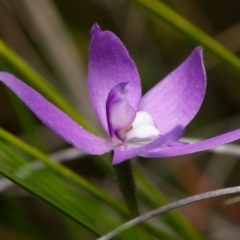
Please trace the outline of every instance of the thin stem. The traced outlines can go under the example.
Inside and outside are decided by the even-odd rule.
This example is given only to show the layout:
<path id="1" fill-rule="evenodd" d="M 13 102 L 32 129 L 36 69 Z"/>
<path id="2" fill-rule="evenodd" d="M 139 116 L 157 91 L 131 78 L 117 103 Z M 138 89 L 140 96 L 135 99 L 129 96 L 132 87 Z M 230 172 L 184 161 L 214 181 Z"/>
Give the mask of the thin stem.
<path id="1" fill-rule="evenodd" d="M 186 220 L 186 218 L 176 211 L 172 211 L 165 214 L 165 218 L 161 219 L 169 226 L 171 226 L 172 230 L 180 236 L 181 238 L 186 239 L 205 239 L 194 227 L 193 225 Z M 154 206 L 148 204 L 145 206 L 152 208 L 152 207 L 158 205 L 163 206 L 161 205 L 165 205 L 169 202 L 168 201 L 164 196 L 160 189 L 155 186 L 155 184 L 150 181 L 147 177 L 143 175 L 139 169 L 135 165 L 134 168 L 134 176 L 138 185 L 138 191 L 143 194 L 145 198 L 150 199 Z M 107 163 L 106 159 L 105 161 L 94 161 L 98 166 L 102 168 L 104 172 L 105 172 L 109 175 L 111 172 L 111 166 Z M 166 237 L 159 234 L 160 238 L 158 239 L 167 239 Z"/>
<path id="2" fill-rule="evenodd" d="M 235 187 L 225 188 L 218 190 L 216 190 L 199 194 L 179 200 L 174 202 L 158 208 L 144 214 L 121 225 L 112 231 L 108 233 L 100 238 L 96 239 L 99 240 L 109 240 L 116 236 L 122 232 L 132 227 L 145 221 L 158 215 L 173 209 L 192 203 L 206 199 L 213 198 L 224 195 L 232 194 L 240 192 L 240 186 Z"/>
<path id="3" fill-rule="evenodd" d="M 125 161 L 121 163 L 116 165 L 113 165 L 114 174 L 120 190 L 131 215 L 131 217 L 134 217 L 139 216 L 139 212 L 138 205 L 136 197 L 136 192 L 133 174 L 131 165 L 130 161 Z"/>
<path id="4" fill-rule="evenodd" d="M 130 161 L 125 161 L 121 163 L 113 166 L 114 173 L 120 190 L 122 194 L 128 209 L 131 215 L 131 218 L 135 218 L 135 217 L 139 216 L 139 212 L 137 200 L 136 195 L 136 191 L 134 179 L 132 170 L 131 163 Z M 148 237 L 143 226 L 139 224 L 138 228 L 136 228 L 138 239 L 144 240 L 148 239 Z"/>
<path id="5" fill-rule="evenodd" d="M 205 239 L 195 228 L 194 226 L 190 224 L 186 218 L 177 211 L 171 211 L 169 212 L 168 212 L 161 218 L 167 225 L 172 227 L 176 233 L 184 239 L 196 239 L 201 240 Z M 137 169 L 134 169 L 135 175 L 136 178 L 139 184 L 139 187 L 140 193 L 149 198 L 151 203 L 148 204 L 148 207 L 153 207 L 157 205 L 163 206 L 168 204 L 169 201 L 167 199 L 161 191 L 147 178 Z"/>

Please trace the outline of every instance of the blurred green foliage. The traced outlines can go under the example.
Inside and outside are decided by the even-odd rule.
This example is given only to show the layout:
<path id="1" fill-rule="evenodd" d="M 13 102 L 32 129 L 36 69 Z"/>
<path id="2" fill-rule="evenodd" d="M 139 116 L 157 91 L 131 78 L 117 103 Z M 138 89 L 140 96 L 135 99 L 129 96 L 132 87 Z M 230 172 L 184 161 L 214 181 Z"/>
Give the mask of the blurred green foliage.
<path id="1" fill-rule="evenodd" d="M 140 1 L 104 0 L 63 1 L 31 0 L 8 1 L 0 0 L 0 38 L 34 69 L 27 68 L 22 72 L 18 70 L 10 57 L 9 61 L 1 55 L 0 60 L 1 70 L 8 70 L 22 77 L 55 103 L 66 106 L 65 110 L 81 123 L 87 119 L 86 125 L 99 127 L 90 105 L 86 88 L 88 49 L 90 38 L 89 31 L 94 22 L 98 22 L 102 29 L 109 29 L 118 35 L 123 41 L 137 65 L 142 79 L 144 93 L 183 61 L 197 44 L 189 36 L 180 31 L 178 33 L 165 22 L 150 16 L 152 12 L 147 12 L 132 3 Z M 53 172 L 51 168 L 37 168 L 33 170 L 26 169 L 30 176 L 24 177 L 18 175 L 20 170 L 33 161 L 35 156 L 30 156 L 17 148 L 7 144 L 6 139 L 1 142 L 0 162 L 2 174 L 24 185 L 26 189 L 56 207 L 76 221 L 70 219 L 18 187 L 13 187 L 2 178 L 0 183 L 1 196 L 0 239 L 8 240 L 35 239 L 95 239 L 96 235 L 110 231 L 128 218 L 122 213 L 84 191 L 81 187 L 59 172 Z M 167 202 L 205 191 L 226 186 L 239 185 L 239 168 L 238 157 L 234 156 L 219 155 L 212 153 L 200 153 L 187 156 L 157 160 L 139 160 L 135 162 L 137 168 L 135 174 L 138 185 L 137 191 L 144 212 Z M 164 239 L 200 239 L 202 234 L 207 239 L 239 239 L 240 234 L 238 228 L 240 222 L 239 203 L 223 206 L 224 197 L 218 200 L 211 200 L 185 207 L 180 214 L 175 212 L 160 217 L 154 222 L 156 227 L 148 225 L 147 228 L 157 240 L 157 235 Z M 213 136 L 239 127 L 240 97 L 240 85 L 239 76 L 228 70 L 205 49 L 205 64 L 207 69 L 208 83 L 206 97 L 200 112 L 186 130 L 186 135 L 201 138 Z M 240 2 L 231 0 L 227 2 L 194 0 L 164 0 L 165 4 L 238 56 L 240 48 L 240 13 Z M 0 125 L 37 148 L 49 153 L 68 147 L 68 145 L 47 129 L 23 106 L 16 100 L 6 94 L 4 86 L 0 86 Z M 121 198 L 113 178 L 107 156 L 103 159 L 84 156 L 66 163 L 66 167 L 70 168 L 102 192 L 106 192 L 119 202 Z M 135 238 L 136 228 L 123 234 L 118 238 L 127 239 Z M 89 226 L 88 230 L 76 223 Z M 68 101 L 76 108 L 69 108 Z M 44 83 L 41 79 L 46 79 L 48 83 Z M 32 80 L 35 75 L 36 85 Z"/>

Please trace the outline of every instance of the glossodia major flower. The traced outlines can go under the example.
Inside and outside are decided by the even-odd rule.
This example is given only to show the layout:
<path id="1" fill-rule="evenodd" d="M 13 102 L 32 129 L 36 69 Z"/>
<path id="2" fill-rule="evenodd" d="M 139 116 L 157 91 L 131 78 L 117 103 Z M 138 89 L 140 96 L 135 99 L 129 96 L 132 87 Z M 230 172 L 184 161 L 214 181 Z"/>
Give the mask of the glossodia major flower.
<path id="1" fill-rule="evenodd" d="M 109 31 L 102 31 L 96 23 L 91 30 L 92 39 L 90 45 L 90 50 L 87 85 L 93 108 L 100 123 L 109 137 L 104 139 L 89 132 L 80 126 L 68 116 L 33 89 L 9 73 L 0 72 L 0 80 L 10 88 L 36 115 L 40 120 L 67 141 L 76 147 L 90 154 L 99 155 L 113 150 L 113 164 L 117 164 L 136 156 L 155 158 L 174 156 L 192 153 L 212 148 L 222 144 L 230 142 L 240 138 L 240 129 L 219 136 L 191 144 L 185 144 L 178 141 L 182 134 L 184 129 L 197 113 L 203 101 L 206 87 L 206 78 L 202 56 L 202 51 L 200 47 L 196 48 L 186 60 L 176 69 L 156 85 L 141 98 L 141 84 L 139 75 L 136 67 L 123 44 L 116 35 Z"/>

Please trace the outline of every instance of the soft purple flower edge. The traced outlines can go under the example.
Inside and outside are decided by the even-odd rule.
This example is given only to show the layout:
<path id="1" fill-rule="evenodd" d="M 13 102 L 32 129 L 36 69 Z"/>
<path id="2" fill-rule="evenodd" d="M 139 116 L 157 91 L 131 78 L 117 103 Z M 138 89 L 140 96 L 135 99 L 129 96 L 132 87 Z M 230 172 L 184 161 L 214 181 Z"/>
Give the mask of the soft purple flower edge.
<path id="1" fill-rule="evenodd" d="M 142 98 L 140 102 L 139 110 L 147 111 L 152 116 L 157 127 L 163 135 L 178 125 L 185 128 L 198 112 L 204 99 L 206 87 L 206 75 L 203 61 L 202 50 L 201 46 L 194 49 L 194 50 L 186 60 L 168 75 L 147 92 Z"/>
<path id="2" fill-rule="evenodd" d="M 36 91 L 12 75 L 6 72 L 0 72 L 0 80 L 14 92 L 35 114 L 41 121 L 58 134 L 64 139 L 71 144 L 76 147 L 86 152 L 91 154 L 100 155 L 113 149 L 109 140 L 99 137 L 87 131 L 74 121 L 62 111 L 55 106 L 47 100 Z"/>
<path id="3" fill-rule="evenodd" d="M 124 46 L 117 36 L 109 31 L 102 31 L 96 23 L 91 30 L 92 38 L 90 46 L 90 53 L 88 86 L 90 95 L 94 109 L 100 122 L 108 134 L 109 125 L 107 120 L 106 107 L 106 101 L 113 87 L 119 84 L 128 82 L 129 90 L 126 96 L 135 111 L 143 110 L 149 112 L 152 116 L 161 133 L 160 137 L 147 145 L 138 147 L 132 147 L 125 144 L 119 147 L 114 148 L 113 164 L 119 163 L 125 160 L 138 155 L 151 158 L 175 156 L 192 153 L 205 150 L 236 140 L 240 138 L 240 129 L 208 139 L 197 143 L 185 145 L 171 144 L 180 137 L 184 129 L 197 113 L 202 103 L 204 97 L 206 85 L 206 77 L 203 62 L 201 47 L 196 48 L 188 58 L 176 69 L 155 86 L 140 100 L 141 92 L 140 78 L 136 67 Z M 9 73 L 4 72 L 0 72 L 0 80 L 19 96 L 19 97 L 38 117 L 41 120 L 64 139 L 76 147 L 91 154 L 98 155 L 113 150 L 112 141 L 99 137 L 85 130 L 70 118 L 63 112 L 48 101 L 33 89 Z M 114 120 L 111 124 L 114 129 L 118 129 L 118 123 Z M 165 147 L 168 142 L 171 147 Z"/>
<path id="4" fill-rule="evenodd" d="M 113 33 L 109 31 L 102 31 L 98 25 L 99 24 L 94 24 L 91 30 L 92 39 L 91 39 L 89 51 L 88 78 L 87 82 L 89 93 L 93 108 L 104 130 L 109 134 L 106 116 L 106 102 L 108 95 L 113 87 L 122 82 L 128 82 L 128 90 L 127 97 L 130 105 L 136 112 L 141 96 L 141 83 L 139 74 L 136 66 L 125 47 L 117 36 Z"/>
<path id="5" fill-rule="evenodd" d="M 165 157 L 170 157 L 183 155 L 202 151 L 217 147 L 224 144 L 240 139 L 240 129 L 223 134 L 204 140 L 194 143 L 186 145 L 179 146 L 173 147 L 165 147 L 153 149 L 141 154 L 141 156 L 146 157 L 154 158 Z"/>

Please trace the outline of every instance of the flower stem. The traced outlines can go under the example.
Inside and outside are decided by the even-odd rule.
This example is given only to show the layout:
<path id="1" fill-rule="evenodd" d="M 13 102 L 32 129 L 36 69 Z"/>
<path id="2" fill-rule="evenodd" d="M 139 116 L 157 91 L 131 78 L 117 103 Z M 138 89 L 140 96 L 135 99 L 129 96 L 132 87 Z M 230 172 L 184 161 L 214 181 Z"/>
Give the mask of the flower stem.
<path id="1" fill-rule="evenodd" d="M 120 190 L 131 215 L 131 217 L 134 217 L 139 216 L 139 212 L 138 205 L 136 197 L 135 188 L 134 178 L 133 176 L 132 169 L 130 161 L 125 161 L 121 163 L 116 165 L 113 165 L 114 174 Z"/>

